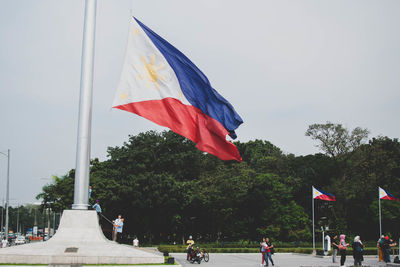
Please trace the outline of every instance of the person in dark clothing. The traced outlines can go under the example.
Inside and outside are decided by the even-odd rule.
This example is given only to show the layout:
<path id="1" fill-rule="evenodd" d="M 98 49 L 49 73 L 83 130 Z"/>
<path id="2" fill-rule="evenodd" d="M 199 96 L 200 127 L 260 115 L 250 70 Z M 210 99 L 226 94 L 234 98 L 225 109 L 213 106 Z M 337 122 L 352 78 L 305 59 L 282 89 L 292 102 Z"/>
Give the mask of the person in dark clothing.
<path id="1" fill-rule="evenodd" d="M 360 239 L 360 236 L 356 236 L 354 239 L 354 242 L 352 243 L 353 253 L 354 262 L 354 266 L 362 266 L 363 256 L 363 250 L 364 246 Z"/>
<path id="2" fill-rule="evenodd" d="M 344 265 L 346 258 L 346 250 L 348 245 L 350 245 L 345 242 L 345 235 L 343 234 L 340 235 L 339 249 L 341 257 L 340 262 L 341 266 L 345 266 Z"/>
<path id="3" fill-rule="evenodd" d="M 266 249 L 265 256 L 266 266 L 268 266 L 268 258 L 271 262 L 272 266 L 274 266 L 274 263 L 272 259 L 272 256 L 271 256 L 274 252 L 274 247 L 270 240 L 268 239 L 270 238 L 266 238 L 266 242 L 268 249 Z"/>
<path id="4" fill-rule="evenodd" d="M 337 235 L 334 235 L 332 238 L 332 248 L 333 246 L 332 261 L 334 263 L 336 263 L 336 257 L 338 250 L 338 246 L 339 242 L 337 238 L 338 238 Z"/>
<path id="5" fill-rule="evenodd" d="M 391 238 L 390 240 L 388 236 L 385 236 L 385 237 L 382 244 L 382 248 L 384 256 L 384 260 L 386 263 L 391 262 L 390 259 L 390 250 L 392 246 L 396 246 L 397 244 L 396 242 L 395 244 Z"/>

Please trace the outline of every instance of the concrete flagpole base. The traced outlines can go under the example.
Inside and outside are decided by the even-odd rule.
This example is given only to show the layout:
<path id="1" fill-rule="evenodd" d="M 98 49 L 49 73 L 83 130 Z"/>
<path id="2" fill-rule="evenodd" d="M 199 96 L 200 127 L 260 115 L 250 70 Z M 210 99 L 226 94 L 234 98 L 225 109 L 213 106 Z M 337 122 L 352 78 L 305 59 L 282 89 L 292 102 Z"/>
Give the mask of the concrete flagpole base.
<path id="1" fill-rule="evenodd" d="M 98 217 L 96 211 L 90 210 L 64 210 L 57 233 L 48 241 L 16 246 L 0 249 L 0 263 L 23 264 L 49 264 L 53 265 L 64 264 L 71 264 L 75 265 L 86 264 L 129 264 L 164 263 L 164 256 L 140 250 L 131 246 L 118 244 L 105 238 L 98 223 Z"/>

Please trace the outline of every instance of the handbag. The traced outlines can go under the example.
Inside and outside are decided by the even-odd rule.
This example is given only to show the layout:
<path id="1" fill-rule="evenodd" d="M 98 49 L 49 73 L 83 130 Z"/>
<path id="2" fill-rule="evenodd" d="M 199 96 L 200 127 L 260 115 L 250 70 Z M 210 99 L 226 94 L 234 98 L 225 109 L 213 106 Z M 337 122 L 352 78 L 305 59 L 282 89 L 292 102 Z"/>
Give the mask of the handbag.
<path id="1" fill-rule="evenodd" d="M 347 247 L 341 244 L 340 243 L 338 247 L 340 251 L 341 250 L 346 250 L 347 248 Z"/>

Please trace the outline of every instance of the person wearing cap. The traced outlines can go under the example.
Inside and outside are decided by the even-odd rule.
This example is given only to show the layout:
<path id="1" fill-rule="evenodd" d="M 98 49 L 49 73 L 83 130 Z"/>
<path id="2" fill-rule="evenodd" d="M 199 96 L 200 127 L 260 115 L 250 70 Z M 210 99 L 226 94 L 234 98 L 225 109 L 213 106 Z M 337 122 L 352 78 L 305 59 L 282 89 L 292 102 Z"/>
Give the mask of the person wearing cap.
<path id="1" fill-rule="evenodd" d="M 193 248 L 192 248 L 195 242 L 194 241 L 192 238 L 191 234 L 189 237 L 189 238 L 186 243 L 187 243 L 186 252 L 187 250 L 187 260 L 190 260 L 192 255 Z"/>
<path id="2" fill-rule="evenodd" d="M 91 207 L 94 209 L 95 209 L 99 216 L 100 216 L 100 215 L 102 212 L 101 205 L 100 207 L 99 200 L 96 200 L 96 203 Z"/>

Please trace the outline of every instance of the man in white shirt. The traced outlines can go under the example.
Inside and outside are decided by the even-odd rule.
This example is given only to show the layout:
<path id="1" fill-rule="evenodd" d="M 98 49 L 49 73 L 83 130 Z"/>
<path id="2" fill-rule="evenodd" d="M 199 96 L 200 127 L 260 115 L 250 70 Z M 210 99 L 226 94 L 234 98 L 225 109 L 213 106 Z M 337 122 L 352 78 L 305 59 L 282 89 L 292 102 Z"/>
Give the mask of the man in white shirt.
<path id="1" fill-rule="evenodd" d="M 1 246 L 2 248 L 6 248 L 7 247 L 9 242 L 8 241 L 6 238 L 5 236 L 1 242 Z"/>
<path id="2" fill-rule="evenodd" d="M 113 226 L 112 239 L 113 241 L 117 241 L 117 223 L 118 225 L 121 221 L 122 220 L 121 215 L 118 215 L 118 218 L 113 221 Z"/>
<path id="3" fill-rule="evenodd" d="M 115 220 L 114 223 L 115 230 L 117 235 L 116 234 L 117 240 L 117 242 L 120 243 L 122 242 L 122 234 L 124 221 L 123 217 L 122 219 L 120 214 L 118 217 L 119 218 Z"/>
<path id="4" fill-rule="evenodd" d="M 139 247 L 139 241 L 136 236 L 135 239 L 133 241 L 133 246 L 135 247 Z"/>

